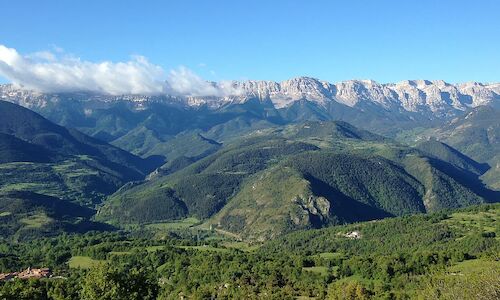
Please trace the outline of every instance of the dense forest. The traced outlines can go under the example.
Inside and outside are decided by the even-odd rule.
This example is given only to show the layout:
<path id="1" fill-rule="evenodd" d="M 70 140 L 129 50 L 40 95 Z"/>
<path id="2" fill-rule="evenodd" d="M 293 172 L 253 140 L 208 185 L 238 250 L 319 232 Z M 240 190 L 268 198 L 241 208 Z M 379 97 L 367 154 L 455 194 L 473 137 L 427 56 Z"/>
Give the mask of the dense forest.
<path id="1" fill-rule="evenodd" d="M 497 203 L 431 214 L 422 214 L 291 233 L 275 240 L 263 243 L 247 243 L 233 239 L 214 230 L 202 230 L 194 223 L 183 227 L 181 223 L 164 223 L 162 227 L 143 226 L 130 230 L 65 234 L 50 238 L 39 238 L 22 242 L 3 239 L 0 245 L 0 272 L 11 272 L 30 267 L 51 267 L 53 274 L 52 278 L 24 280 L 18 279 L 0 282 L 0 299 L 7 299 L 272 299 L 497 299 L 500 294 L 499 225 L 500 207 Z"/>

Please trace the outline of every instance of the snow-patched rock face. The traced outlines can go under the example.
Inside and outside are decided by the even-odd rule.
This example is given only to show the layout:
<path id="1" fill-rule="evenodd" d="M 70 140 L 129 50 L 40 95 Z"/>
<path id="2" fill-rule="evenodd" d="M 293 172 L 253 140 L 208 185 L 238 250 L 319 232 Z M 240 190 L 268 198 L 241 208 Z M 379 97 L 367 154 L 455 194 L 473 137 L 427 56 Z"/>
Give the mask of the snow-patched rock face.
<path id="1" fill-rule="evenodd" d="M 306 100 L 323 104 L 332 97 L 330 89 L 331 88 L 331 84 L 311 78 L 305 77 L 301 77 L 284 81 L 280 83 L 269 81 L 241 81 L 243 82 L 234 81 L 233 86 L 237 89 L 241 90 L 242 94 L 238 97 L 234 97 L 239 103 L 244 99 L 252 98 L 253 97 L 262 100 L 270 100 L 276 108 L 281 108 L 289 105 L 298 100 Z"/>
<path id="2" fill-rule="evenodd" d="M 284 81 L 280 83 L 269 81 L 255 81 L 233 82 L 234 86 L 244 92 L 238 97 L 227 97 L 228 100 L 241 102 L 250 97 L 258 98 L 262 100 L 270 100 L 276 108 L 286 107 L 298 100 L 307 100 L 323 106 L 333 101 L 352 107 L 366 103 L 372 103 L 386 109 L 395 109 L 416 112 L 432 113 L 439 115 L 448 115 L 451 111 L 458 110 L 462 111 L 468 108 L 500 101 L 500 84 L 467 83 L 455 85 L 449 84 L 441 80 L 436 81 L 420 80 L 408 80 L 393 84 L 380 84 L 372 80 L 350 80 L 334 84 L 307 77 L 301 77 Z"/>
<path id="3" fill-rule="evenodd" d="M 463 111 L 470 107 L 475 107 L 481 105 L 493 104 L 500 101 L 500 84 L 467 83 L 455 85 L 447 83 L 441 80 L 436 81 L 420 80 L 408 80 L 393 84 L 380 84 L 371 80 L 350 80 L 334 84 L 307 77 L 300 77 L 279 83 L 268 81 L 256 81 L 236 82 L 232 83 L 243 91 L 241 98 L 252 96 L 261 99 L 269 99 L 278 108 L 285 107 L 298 100 L 308 100 L 323 105 L 333 101 L 352 107 L 366 103 L 374 104 L 387 109 L 400 109 L 411 112 L 422 112 L 440 115 L 448 115 L 450 111 L 458 110 Z"/>
<path id="4" fill-rule="evenodd" d="M 6 84 L 4 85 L 0 85 L 0 100 L 8 101 L 16 103 L 20 105 L 28 108 L 45 107 L 51 96 L 40 93 L 33 91 L 25 90 L 17 88 L 10 84 Z"/>
<path id="5" fill-rule="evenodd" d="M 408 80 L 396 83 L 386 84 L 381 84 L 371 80 L 351 80 L 333 84 L 305 76 L 280 82 L 266 81 L 234 81 L 230 83 L 232 90 L 238 91 L 237 95 L 202 97 L 185 97 L 162 95 L 157 96 L 131 95 L 115 96 L 77 93 L 70 95 L 70 99 L 81 101 L 93 101 L 112 102 L 125 100 L 136 104 L 139 108 L 151 102 L 175 103 L 179 105 L 194 106 L 206 106 L 214 109 L 230 103 L 242 103 L 250 99 L 258 99 L 263 102 L 270 102 L 277 108 L 287 107 L 297 101 L 304 100 L 312 102 L 325 107 L 330 103 L 335 102 L 352 107 L 360 106 L 367 104 L 378 106 L 386 110 L 398 112 L 405 111 L 440 117 L 453 115 L 456 111 L 463 111 L 470 107 L 490 104 L 498 106 L 500 101 L 500 83 L 487 84 L 471 82 L 456 85 L 447 83 L 441 80 L 434 81 L 422 80 Z M 36 92 L 23 90 L 10 85 L 0 85 L 0 99 L 17 103 L 30 108 L 43 107 L 50 102 L 56 103 L 62 96 L 55 94 L 44 94 Z"/>

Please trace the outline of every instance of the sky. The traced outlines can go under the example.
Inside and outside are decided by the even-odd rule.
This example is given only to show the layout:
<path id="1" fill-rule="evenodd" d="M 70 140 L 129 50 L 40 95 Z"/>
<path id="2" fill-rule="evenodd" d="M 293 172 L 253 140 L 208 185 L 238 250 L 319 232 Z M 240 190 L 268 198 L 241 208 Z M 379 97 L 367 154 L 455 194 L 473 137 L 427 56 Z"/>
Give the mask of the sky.
<path id="1" fill-rule="evenodd" d="M 309 76 L 333 82 L 352 79 L 372 79 L 382 83 L 413 79 L 442 79 L 451 83 L 471 81 L 498 82 L 500 77 L 500 0 L 463 1 L 459 0 L 399 0 L 305 1 L 288 0 L 246 1 L 209 0 L 157 1 L 108 1 L 0 0 L 0 82 L 15 82 L 31 87 L 48 90 L 80 89 L 97 84 L 100 90 L 112 93 L 127 92 L 154 92 L 170 88 L 181 93 L 183 88 L 190 91 L 193 80 L 198 83 L 201 95 L 211 86 L 202 85 L 205 80 L 216 81 L 253 79 L 279 81 L 300 76 Z M 170 87 L 157 85 L 166 79 Z"/>

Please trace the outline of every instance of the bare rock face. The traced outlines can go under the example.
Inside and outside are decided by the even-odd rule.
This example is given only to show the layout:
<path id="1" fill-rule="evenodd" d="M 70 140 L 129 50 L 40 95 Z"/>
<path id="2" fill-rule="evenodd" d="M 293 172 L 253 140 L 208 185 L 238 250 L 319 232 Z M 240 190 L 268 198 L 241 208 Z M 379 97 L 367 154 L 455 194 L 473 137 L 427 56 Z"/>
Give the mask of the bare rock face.
<path id="1" fill-rule="evenodd" d="M 468 83 L 453 85 L 440 80 L 436 81 L 420 80 L 410 80 L 392 84 L 381 84 L 371 80 L 350 80 L 334 84 L 307 77 L 300 77 L 279 83 L 266 81 L 233 82 L 234 86 L 240 88 L 243 92 L 239 98 L 252 96 L 261 99 L 270 99 L 276 108 L 286 107 L 299 100 L 307 100 L 324 106 L 329 102 L 337 102 L 352 107 L 366 103 L 373 104 L 385 109 L 402 110 L 410 112 L 419 112 L 440 115 L 445 115 L 454 110 L 463 111 L 471 107 L 492 104 L 497 105 L 500 101 L 500 84 L 496 83 L 492 84 Z"/>
<path id="2" fill-rule="evenodd" d="M 309 195 L 309 197 L 301 198 L 303 197 L 297 197 L 291 200 L 292 202 L 298 205 L 300 209 L 298 213 L 289 215 L 293 223 L 298 226 L 305 226 L 310 225 L 315 222 L 325 223 L 328 219 L 330 215 L 330 202 L 326 198 Z"/>
<path id="3" fill-rule="evenodd" d="M 438 118 L 452 116 L 469 108 L 486 105 L 500 106 L 500 83 L 491 83 L 487 84 L 474 82 L 455 84 L 450 84 L 440 80 L 433 81 L 425 80 L 408 80 L 395 83 L 381 84 L 371 80 L 352 80 L 340 82 L 334 84 L 308 77 L 300 77 L 280 82 L 268 81 L 236 81 L 220 83 L 211 83 L 216 87 L 221 86 L 216 90 L 229 90 L 231 94 L 198 97 L 194 96 L 164 95 L 109 95 L 82 93 L 48 94 L 24 90 L 9 84 L 0 85 L 0 100 L 10 101 L 32 109 L 43 108 L 49 104 L 56 105 L 61 105 L 68 100 L 79 102 L 94 103 L 113 103 L 119 101 L 126 101 L 133 104 L 139 110 L 144 109 L 150 103 L 165 103 L 191 107 L 205 106 L 212 109 L 217 109 L 225 105 L 233 103 L 244 103 L 250 99 L 257 99 L 263 102 L 271 102 L 274 107 L 278 109 L 287 107 L 298 101 L 310 101 L 324 108 L 333 103 L 341 104 L 351 107 L 360 107 L 373 106 L 396 113 L 416 113 L 429 117 Z"/>

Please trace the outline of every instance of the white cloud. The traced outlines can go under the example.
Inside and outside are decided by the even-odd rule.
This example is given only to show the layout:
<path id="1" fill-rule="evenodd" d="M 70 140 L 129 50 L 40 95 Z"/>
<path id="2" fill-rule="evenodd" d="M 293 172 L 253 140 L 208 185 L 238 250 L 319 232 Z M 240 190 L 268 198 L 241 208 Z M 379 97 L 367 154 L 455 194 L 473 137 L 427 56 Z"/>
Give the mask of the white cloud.
<path id="1" fill-rule="evenodd" d="M 240 94 L 240 91 L 234 87 L 229 81 L 222 81 L 217 83 L 213 82 L 208 82 L 190 70 L 185 67 L 181 67 L 175 70 L 171 70 L 167 79 L 168 93 L 177 94 L 188 96 L 221 96 L 236 95 Z"/>
<path id="2" fill-rule="evenodd" d="M 56 59 L 56 57 L 52 52 L 48 51 L 38 51 L 40 52 L 36 52 L 28 56 L 35 59 L 40 59 L 48 61 L 55 61 Z"/>
<path id="3" fill-rule="evenodd" d="M 134 56 L 131 60 L 124 62 L 112 62 L 108 61 L 100 62 L 83 61 L 78 58 L 64 54 L 61 50 L 54 53 L 50 51 L 42 51 L 27 55 L 21 55 L 14 49 L 0 45 L 0 75 L 6 78 L 15 84 L 24 88 L 47 92 L 61 92 L 82 91 L 102 93 L 114 95 L 125 94 L 172 94 L 186 96 L 223 96 L 238 93 L 227 83 L 212 83 L 206 81 L 185 67 L 170 71 L 168 75 L 160 66 L 152 64 L 144 56 Z"/>

